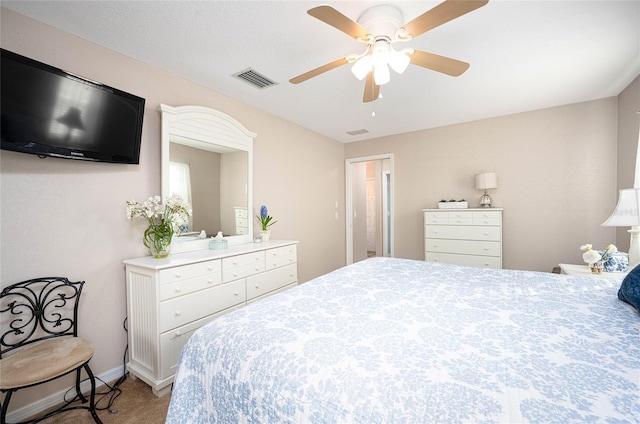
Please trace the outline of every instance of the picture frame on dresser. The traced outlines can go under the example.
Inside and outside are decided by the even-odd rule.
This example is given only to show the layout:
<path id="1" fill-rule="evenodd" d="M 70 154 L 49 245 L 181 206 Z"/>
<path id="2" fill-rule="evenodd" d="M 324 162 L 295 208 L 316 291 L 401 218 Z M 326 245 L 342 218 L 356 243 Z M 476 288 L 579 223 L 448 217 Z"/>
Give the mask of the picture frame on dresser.
<path id="1" fill-rule="evenodd" d="M 423 209 L 425 250 L 425 261 L 437 262 L 488 268 L 502 268 L 502 208 L 470 208 L 466 209 Z"/>

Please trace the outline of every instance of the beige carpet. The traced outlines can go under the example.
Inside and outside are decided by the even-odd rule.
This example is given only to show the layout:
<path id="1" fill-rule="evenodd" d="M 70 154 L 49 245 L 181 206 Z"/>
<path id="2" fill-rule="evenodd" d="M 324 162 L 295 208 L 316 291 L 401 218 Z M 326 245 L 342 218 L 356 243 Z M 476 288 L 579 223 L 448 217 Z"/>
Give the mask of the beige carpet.
<path id="1" fill-rule="evenodd" d="M 115 400 L 110 409 L 118 411 L 114 414 L 106 410 L 98 411 L 98 415 L 104 424 L 156 424 L 163 424 L 165 420 L 170 400 L 170 394 L 160 398 L 153 395 L 150 387 L 140 380 L 134 380 L 128 375 L 126 380 L 120 386 L 122 392 Z M 88 410 L 74 410 L 59 414 L 41 422 L 45 424 L 90 424 L 95 422 Z M 108 403 L 108 397 L 98 403 L 98 408 L 105 408 Z M 99 392 L 106 392 L 106 388 L 103 386 L 98 389 Z"/>

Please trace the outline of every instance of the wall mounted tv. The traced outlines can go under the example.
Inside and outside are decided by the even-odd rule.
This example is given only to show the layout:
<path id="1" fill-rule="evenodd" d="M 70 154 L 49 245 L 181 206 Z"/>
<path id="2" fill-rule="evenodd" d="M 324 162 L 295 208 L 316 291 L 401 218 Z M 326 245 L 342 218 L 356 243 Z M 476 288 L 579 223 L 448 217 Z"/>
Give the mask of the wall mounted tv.
<path id="1" fill-rule="evenodd" d="M 1 149 L 39 155 L 82 160 L 117 163 L 138 164 L 139 159 L 145 99 L 64 71 L 6 50 L 1 48 L 0 71 Z"/>

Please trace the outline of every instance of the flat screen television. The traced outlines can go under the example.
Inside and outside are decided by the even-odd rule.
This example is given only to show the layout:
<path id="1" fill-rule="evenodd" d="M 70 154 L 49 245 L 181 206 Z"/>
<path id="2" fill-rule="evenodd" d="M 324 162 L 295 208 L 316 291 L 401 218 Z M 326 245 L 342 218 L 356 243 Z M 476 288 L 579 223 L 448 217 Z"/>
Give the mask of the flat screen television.
<path id="1" fill-rule="evenodd" d="M 43 157 L 49 156 L 62 158 L 115 163 L 138 164 L 139 160 L 145 99 L 70 73 L 1 48 L 0 73 L 1 149 L 34 154 Z"/>

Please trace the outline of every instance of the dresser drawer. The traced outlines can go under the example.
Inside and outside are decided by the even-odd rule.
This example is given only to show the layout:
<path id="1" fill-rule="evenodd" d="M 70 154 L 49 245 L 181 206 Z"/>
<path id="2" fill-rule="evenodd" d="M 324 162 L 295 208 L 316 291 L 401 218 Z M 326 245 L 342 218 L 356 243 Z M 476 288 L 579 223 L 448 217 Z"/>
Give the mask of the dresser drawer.
<path id="1" fill-rule="evenodd" d="M 451 239 L 426 239 L 425 244 L 425 250 L 428 252 L 455 253 L 473 255 L 496 256 L 501 256 L 501 242 L 489 241 L 449 240 Z"/>
<path id="2" fill-rule="evenodd" d="M 460 226 L 438 225 L 425 225 L 425 236 L 428 240 L 432 238 L 439 239 L 475 240 L 490 241 L 501 241 L 501 227 L 489 226 L 482 227 L 476 226 Z"/>
<path id="3" fill-rule="evenodd" d="M 248 218 L 241 218 L 237 217 L 236 220 L 236 226 L 248 227 Z"/>
<path id="4" fill-rule="evenodd" d="M 501 211 L 483 211 L 481 212 L 473 212 L 473 224 L 476 225 L 497 226 L 501 225 Z"/>
<path id="5" fill-rule="evenodd" d="M 430 211 L 428 212 L 424 212 L 424 218 L 425 224 L 440 225 L 444 225 L 448 224 L 448 212 L 440 212 Z"/>
<path id="6" fill-rule="evenodd" d="M 502 266 L 500 257 L 492 256 L 481 256 L 457 254 L 430 252 L 426 252 L 426 259 L 427 261 L 444 263 L 458 265 L 479 267 L 500 269 Z"/>
<path id="7" fill-rule="evenodd" d="M 180 296 L 215 286 L 221 284 L 222 280 L 221 272 L 217 272 L 189 279 L 185 279 L 172 283 L 164 284 L 159 287 L 160 295 L 160 302 L 171 298 Z"/>
<path id="8" fill-rule="evenodd" d="M 248 210 L 245 208 L 236 208 L 235 211 L 235 217 L 238 218 L 248 218 Z"/>
<path id="9" fill-rule="evenodd" d="M 228 308 L 246 301 L 246 296 L 244 280 L 239 280 L 231 283 L 222 285 L 169 300 L 160 303 L 159 310 L 159 329 L 161 333 L 186 324 L 211 314 Z"/>
<path id="10" fill-rule="evenodd" d="M 262 274 L 249 277 L 246 279 L 247 295 L 247 300 L 249 300 L 290 284 L 297 282 L 297 264 L 292 264 L 269 271 Z"/>
<path id="11" fill-rule="evenodd" d="M 242 267 L 246 265 L 255 264 L 262 262 L 263 264 L 265 259 L 264 251 L 250 253 L 234 256 L 222 259 L 222 269 L 227 270 L 238 267 Z"/>
<path id="12" fill-rule="evenodd" d="M 270 249 L 265 252 L 266 270 L 274 269 L 280 267 L 287 265 L 292 264 L 297 262 L 297 251 L 295 245 L 291 245 L 289 246 L 285 246 L 278 248 Z"/>
<path id="13" fill-rule="evenodd" d="M 261 272 L 265 271 L 265 252 L 263 251 L 231 257 L 222 259 L 222 281 L 225 283 L 252 275 Z"/>
<path id="14" fill-rule="evenodd" d="M 221 263 L 220 259 L 202 262 L 171 268 L 160 270 L 158 279 L 160 284 L 167 284 L 208 274 L 220 273 L 221 269 Z"/>
<path id="15" fill-rule="evenodd" d="M 467 211 L 457 211 L 455 212 L 448 212 L 449 215 L 448 220 L 448 225 L 471 225 L 473 222 L 473 212 Z"/>

